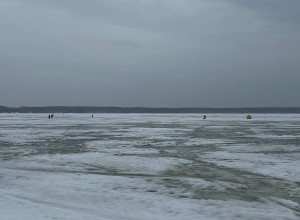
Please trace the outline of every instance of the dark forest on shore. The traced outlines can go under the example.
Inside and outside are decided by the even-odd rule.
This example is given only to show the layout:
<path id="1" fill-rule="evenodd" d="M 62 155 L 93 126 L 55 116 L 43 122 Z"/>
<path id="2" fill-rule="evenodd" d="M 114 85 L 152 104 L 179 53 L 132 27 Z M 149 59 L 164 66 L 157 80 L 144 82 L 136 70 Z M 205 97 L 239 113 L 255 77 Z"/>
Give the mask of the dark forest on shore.
<path id="1" fill-rule="evenodd" d="M 161 108 L 139 107 L 98 107 L 76 106 L 57 106 L 35 107 L 10 107 L 0 106 L 0 113 L 50 113 L 48 112 L 57 113 L 300 113 L 300 107 L 271 107 L 249 108 Z"/>

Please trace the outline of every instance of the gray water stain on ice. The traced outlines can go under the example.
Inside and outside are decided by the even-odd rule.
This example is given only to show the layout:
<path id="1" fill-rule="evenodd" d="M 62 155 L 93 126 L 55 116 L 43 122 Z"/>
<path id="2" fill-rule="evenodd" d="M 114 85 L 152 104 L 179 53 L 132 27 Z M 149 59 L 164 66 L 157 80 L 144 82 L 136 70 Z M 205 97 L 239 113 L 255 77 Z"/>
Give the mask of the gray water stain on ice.
<path id="1" fill-rule="evenodd" d="M 87 114 L 57 114 L 52 121 L 42 114 L 0 114 L 0 213 L 7 219 L 227 219 L 300 219 L 300 187 L 300 115 L 267 115 L 253 115 L 253 120 L 246 120 L 243 114 L 217 114 L 207 115 L 207 120 L 203 120 L 199 114 L 95 114 L 93 119 Z"/>

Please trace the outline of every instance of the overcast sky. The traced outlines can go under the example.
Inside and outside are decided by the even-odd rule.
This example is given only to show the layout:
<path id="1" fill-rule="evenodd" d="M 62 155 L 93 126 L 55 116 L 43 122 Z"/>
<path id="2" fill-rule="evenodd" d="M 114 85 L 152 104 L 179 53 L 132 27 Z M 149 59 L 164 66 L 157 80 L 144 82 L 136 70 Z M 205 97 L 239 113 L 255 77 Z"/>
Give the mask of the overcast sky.
<path id="1" fill-rule="evenodd" d="M 300 106 L 300 0 L 137 0 L 0 0 L 0 105 L 15 106 L 81 105 L 88 106 L 134 106 L 157 107 L 233 107 Z"/>

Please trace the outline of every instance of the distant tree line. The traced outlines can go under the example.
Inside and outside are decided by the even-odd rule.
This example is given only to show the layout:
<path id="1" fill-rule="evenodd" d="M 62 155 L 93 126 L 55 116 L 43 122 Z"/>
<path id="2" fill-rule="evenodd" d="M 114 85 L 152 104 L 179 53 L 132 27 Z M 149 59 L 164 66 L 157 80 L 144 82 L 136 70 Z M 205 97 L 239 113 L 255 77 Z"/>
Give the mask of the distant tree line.
<path id="1" fill-rule="evenodd" d="M 35 107 L 12 107 L 0 106 L 0 113 L 300 113 L 300 107 L 272 107 L 250 108 L 159 108 L 137 107 L 96 107 L 74 106 L 57 106 Z"/>

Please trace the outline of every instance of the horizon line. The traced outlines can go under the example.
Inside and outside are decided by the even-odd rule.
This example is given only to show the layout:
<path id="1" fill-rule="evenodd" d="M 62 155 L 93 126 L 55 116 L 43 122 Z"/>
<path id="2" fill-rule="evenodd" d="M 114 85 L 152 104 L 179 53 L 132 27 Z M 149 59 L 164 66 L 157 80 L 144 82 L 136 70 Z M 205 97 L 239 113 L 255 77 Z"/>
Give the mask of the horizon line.
<path id="1" fill-rule="evenodd" d="M 269 106 L 249 107 L 158 107 L 138 106 L 97 106 L 89 105 L 91 106 L 83 105 L 74 105 L 70 106 L 66 105 L 55 105 L 35 106 L 24 106 L 26 105 L 16 107 L 12 107 L 8 106 L 0 105 L 0 107 L 11 108 L 44 108 L 55 107 L 74 108 L 78 107 L 83 108 L 139 108 L 158 109 L 242 109 L 246 108 L 248 109 L 255 108 L 259 109 L 264 108 L 300 108 L 300 106 L 284 106 L 286 107 L 278 106 Z"/>

